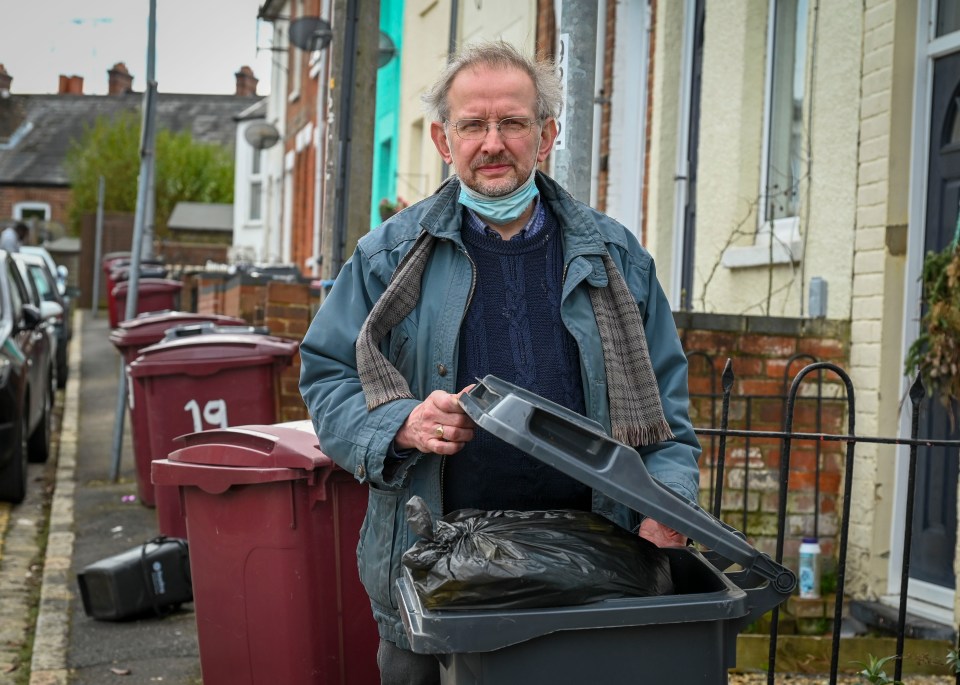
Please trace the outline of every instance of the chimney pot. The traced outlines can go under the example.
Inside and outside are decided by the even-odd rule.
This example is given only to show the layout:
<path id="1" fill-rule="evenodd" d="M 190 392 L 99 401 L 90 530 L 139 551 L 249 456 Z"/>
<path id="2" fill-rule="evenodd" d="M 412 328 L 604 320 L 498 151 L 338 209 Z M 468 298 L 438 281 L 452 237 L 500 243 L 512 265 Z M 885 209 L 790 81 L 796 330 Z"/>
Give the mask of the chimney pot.
<path id="1" fill-rule="evenodd" d="M 61 74 L 59 77 L 58 94 L 61 95 L 83 95 L 83 76 L 73 75 L 69 76 Z"/>

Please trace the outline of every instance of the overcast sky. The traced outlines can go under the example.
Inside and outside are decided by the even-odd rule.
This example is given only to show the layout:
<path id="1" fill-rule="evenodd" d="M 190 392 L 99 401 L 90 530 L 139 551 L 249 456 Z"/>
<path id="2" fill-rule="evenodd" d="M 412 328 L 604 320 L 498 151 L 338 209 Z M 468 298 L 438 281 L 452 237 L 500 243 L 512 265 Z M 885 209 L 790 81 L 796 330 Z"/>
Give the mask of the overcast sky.
<path id="1" fill-rule="evenodd" d="M 85 94 L 106 94 L 109 70 L 117 62 L 124 62 L 134 78 L 133 89 L 142 93 L 146 82 L 146 61 L 149 0 L 0 0 L 0 62 L 13 78 L 11 93 L 56 93 L 60 74 L 83 76 Z M 272 25 L 256 19 L 261 0 L 157 0 L 156 78 L 159 92 L 229 94 L 235 92 L 235 72 L 243 65 L 250 66 L 259 80 L 258 95 L 269 93 L 271 51 L 265 50 L 270 44 Z"/>

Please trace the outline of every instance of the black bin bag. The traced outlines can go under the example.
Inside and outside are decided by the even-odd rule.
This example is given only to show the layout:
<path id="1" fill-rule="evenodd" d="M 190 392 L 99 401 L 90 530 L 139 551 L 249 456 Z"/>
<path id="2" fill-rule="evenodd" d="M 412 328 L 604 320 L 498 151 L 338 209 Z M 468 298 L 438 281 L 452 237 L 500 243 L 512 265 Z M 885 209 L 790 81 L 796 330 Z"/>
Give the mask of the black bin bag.
<path id="1" fill-rule="evenodd" d="M 409 525 L 422 538 L 403 555 L 402 564 L 407 567 L 423 606 L 432 609 L 515 609 L 579 605 L 610 598 L 673 594 L 668 556 L 653 544 L 593 513 L 573 510 L 529 511 L 484 511 L 469 509 L 453 512 L 434 523 L 424 500 L 413 496 L 405 506 Z"/>

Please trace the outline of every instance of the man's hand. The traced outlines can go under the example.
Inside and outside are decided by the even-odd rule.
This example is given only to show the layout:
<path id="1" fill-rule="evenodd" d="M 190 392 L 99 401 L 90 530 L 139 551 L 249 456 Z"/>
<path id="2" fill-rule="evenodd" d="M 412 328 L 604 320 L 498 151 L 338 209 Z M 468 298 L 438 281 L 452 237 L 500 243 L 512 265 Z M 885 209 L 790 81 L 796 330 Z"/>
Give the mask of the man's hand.
<path id="1" fill-rule="evenodd" d="M 458 403 L 459 395 L 474 386 L 469 386 L 459 393 L 453 394 L 442 391 L 435 391 L 413 410 L 396 435 L 393 446 L 398 449 L 414 448 L 422 452 L 449 455 L 460 451 L 465 443 L 473 439 L 475 426 L 473 420 L 468 417 Z"/>
<path id="2" fill-rule="evenodd" d="M 682 547 L 686 545 L 687 537 L 664 525 L 650 518 L 645 518 L 642 522 L 638 532 L 639 536 L 653 543 L 659 547 Z"/>

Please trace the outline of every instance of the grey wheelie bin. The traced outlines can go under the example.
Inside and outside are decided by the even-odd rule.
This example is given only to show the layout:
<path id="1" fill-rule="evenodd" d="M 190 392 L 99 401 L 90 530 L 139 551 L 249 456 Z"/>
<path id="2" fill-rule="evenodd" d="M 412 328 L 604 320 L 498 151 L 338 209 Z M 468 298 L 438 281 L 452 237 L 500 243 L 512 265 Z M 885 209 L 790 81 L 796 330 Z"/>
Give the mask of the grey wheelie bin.
<path id="1" fill-rule="evenodd" d="M 424 608 L 407 568 L 396 582 L 401 614 L 413 652 L 438 655 L 444 685 L 503 685 L 541 683 L 555 685 L 664 683 L 720 685 L 727 682 L 727 670 L 735 665 L 737 633 L 787 598 L 797 583 L 793 572 L 750 546 L 738 532 L 656 482 L 645 469 L 637 451 L 608 437 L 598 424 L 491 375 L 461 397 L 461 406 L 480 426 L 544 462 L 704 545 L 711 551 L 703 555 L 691 547 L 667 549 L 675 588 L 673 595 L 613 599 L 576 606 L 515 610 L 441 610 Z"/>

